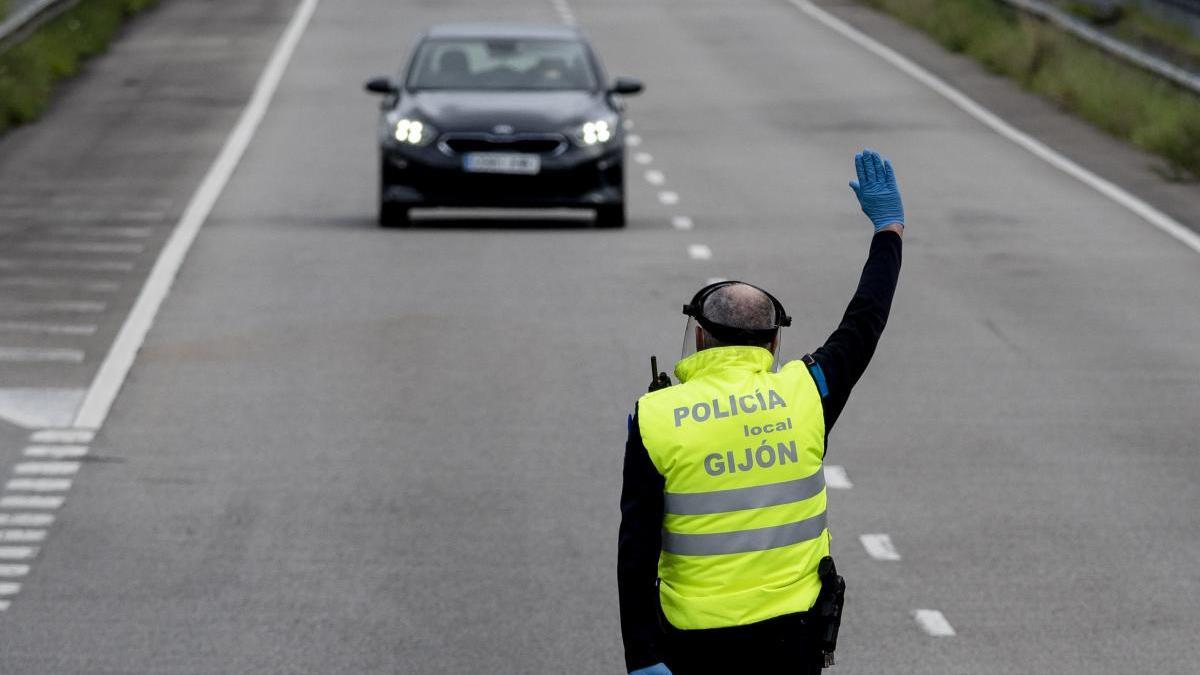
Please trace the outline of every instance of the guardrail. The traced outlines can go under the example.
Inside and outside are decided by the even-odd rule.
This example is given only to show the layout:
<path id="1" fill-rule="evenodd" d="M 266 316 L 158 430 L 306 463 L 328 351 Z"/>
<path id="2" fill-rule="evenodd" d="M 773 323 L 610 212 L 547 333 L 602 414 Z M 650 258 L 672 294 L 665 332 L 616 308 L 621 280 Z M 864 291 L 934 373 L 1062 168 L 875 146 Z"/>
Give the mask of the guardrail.
<path id="1" fill-rule="evenodd" d="M 1200 15 L 1200 0 L 1154 0 L 1162 4 L 1173 6 L 1199 15 Z"/>
<path id="2" fill-rule="evenodd" d="M 0 23 L 0 51 L 4 50 L 27 35 L 43 23 L 75 5 L 80 0 L 35 0 L 12 10 L 9 16 Z"/>
<path id="3" fill-rule="evenodd" d="M 1200 95 L 1200 75 L 1192 72 L 1155 56 L 1149 54 L 1099 31 L 1084 21 L 1040 0 L 1000 0 L 1006 4 L 1050 22 L 1085 41 L 1116 56 L 1194 92 Z"/>

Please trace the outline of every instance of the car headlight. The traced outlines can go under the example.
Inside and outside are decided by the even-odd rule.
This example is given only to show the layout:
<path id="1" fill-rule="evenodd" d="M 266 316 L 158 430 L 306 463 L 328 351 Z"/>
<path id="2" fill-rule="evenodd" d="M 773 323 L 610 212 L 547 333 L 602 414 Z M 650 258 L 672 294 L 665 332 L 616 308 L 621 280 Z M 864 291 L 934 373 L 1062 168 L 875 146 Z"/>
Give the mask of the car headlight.
<path id="1" fill-rule="evenodd" d="M 437 136 L 437 131 L 433 126 L 416 119 L 404 118 L 398 118 L 392 128 L 392 137 L 397 143 L 419 146 L 425 146 L 431 143 Z"/>
<path id="2" fill-rule="evenodd" d="M 615 133 L 615 122 L 611 120 L 602 119 L 585 122 L 576 134 L 576 139 L 581 145 L 590 146 L 606 143 L 614 137 Z"/>

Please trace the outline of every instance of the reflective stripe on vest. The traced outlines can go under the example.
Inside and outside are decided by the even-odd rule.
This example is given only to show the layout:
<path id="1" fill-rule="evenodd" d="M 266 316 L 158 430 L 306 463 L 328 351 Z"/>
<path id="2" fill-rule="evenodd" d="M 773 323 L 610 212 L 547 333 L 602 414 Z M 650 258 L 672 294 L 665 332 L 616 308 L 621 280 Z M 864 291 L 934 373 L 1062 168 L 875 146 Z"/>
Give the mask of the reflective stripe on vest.
<path id="1" fill-rule="evenodd" d="M 826 513 L 822 512 L 816 516 L 801 521 L 778 526 L 722 533 L 700 534 L 682 534 L 663 531 L 663 551 L 680 555 L 703 556 L 753 552 L 782 547 L 817 539 L 826 528 Z"/>
<path id="2" fill-rule="evenodd" d="M 767 350 L 751 347 L 722 347 L 699 352 L 676 364 L 680 384 L 646 395 L 639 401 L 639 432 L 652 462 L 665 479 L 663 541 L 659 562 L 660 598 L 665 616 L 680 629 L 703 629 L 747 624 L 811 608 L 821 587 L 815 568 L 829 550 L 822 458 L 826 439 L 820 395 L 807 366 L 797 361 L 771 373 L 773 358 Z"/>

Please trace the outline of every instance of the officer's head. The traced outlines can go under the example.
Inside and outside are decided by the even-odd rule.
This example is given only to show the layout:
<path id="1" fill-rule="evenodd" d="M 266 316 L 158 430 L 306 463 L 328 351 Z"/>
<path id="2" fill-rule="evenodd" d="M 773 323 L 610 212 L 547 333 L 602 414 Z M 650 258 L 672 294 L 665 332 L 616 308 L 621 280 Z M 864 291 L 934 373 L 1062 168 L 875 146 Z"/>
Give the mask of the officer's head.
<path id="1" fill-rule="evenodd" d="M 790 324 L 791 320 L 786 314 L 781 304 L 770 294 L 755 286 L 738 281 L 725 281 L 707 286 L 699 291 L 690 304 L 684 307 L 684 313 L 690 317 L 684 348 L 685 354 L 721 346 L 758 346 L 776 353 L 779 346 L 779 329 Z"/>

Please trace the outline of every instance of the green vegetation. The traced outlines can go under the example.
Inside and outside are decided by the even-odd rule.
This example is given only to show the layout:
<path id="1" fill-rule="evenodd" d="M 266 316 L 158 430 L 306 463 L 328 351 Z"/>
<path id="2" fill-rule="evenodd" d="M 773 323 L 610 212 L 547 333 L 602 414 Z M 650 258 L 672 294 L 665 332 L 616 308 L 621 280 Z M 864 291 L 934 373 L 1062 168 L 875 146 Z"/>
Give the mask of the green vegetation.
<path id="1" fill-rule="evenodd" d="M 84 60 L 103 51 L 120 28 L 126 17 L 152 4 L 158 0 L 82 0 L 79 4 L 40 27 L 25 40 L 0 53 L 0 133 L 12 126 L 33 120 L 46 109 L 56 82 L 77 72 Z"/>
<path id="2" fill-rule="evenodd" d="M 868 4 L 888 12 L 928 34 L 952 51 L 964 53 L 980 61 L 988 70 L 1014 78 L 1021 85 L 1048 98 L 1119 138 L 1123 138 L 1166 159 L 1168 175 L 1172 178 L 1200 177 L 1200 97 L 1101 51 L 1076 38 L 1038 20 L 1019 13 L 995 0 L 864 0 Z"/>
<path id="3" fill-rule="evenodd" d="M 1114 5 L 1103 8 L 1075 0 L 1064 5 L 1065 9 L 1121 39 L 1144 47 L 1151 51 L 1163 54 L 1194 68 L 1200 64 L 1200 39 L 1187 26 L 1161 19 L 1133 5 Z"/>

